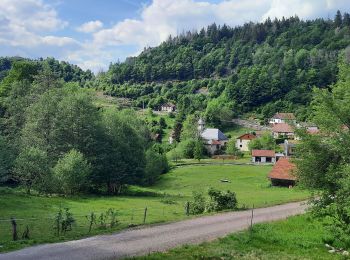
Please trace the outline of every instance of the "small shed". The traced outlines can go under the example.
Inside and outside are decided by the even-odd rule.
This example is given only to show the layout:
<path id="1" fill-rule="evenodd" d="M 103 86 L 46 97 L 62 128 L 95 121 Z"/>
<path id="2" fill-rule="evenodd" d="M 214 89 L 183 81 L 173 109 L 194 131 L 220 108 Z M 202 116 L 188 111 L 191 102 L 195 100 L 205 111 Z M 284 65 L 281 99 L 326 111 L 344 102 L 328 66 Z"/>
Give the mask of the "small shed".
<path id="1" fill-rule="evenodd" d="M 252 150 L 252 162 L 255 163 L 274 163 L 276 162 L 275 151 L 271 150 Z"/>
<path id="2" fill-rule="evenodd" d="M 288 157 L 281 157 L 277 162 L 269 174 L 268 177 L 271 181 L 272 185 L 277 186 L 294 186 L 297 180 L 296 176 L 294 176 L 293 172 L 296 168 L 295 164 L 292 163 Z"/>

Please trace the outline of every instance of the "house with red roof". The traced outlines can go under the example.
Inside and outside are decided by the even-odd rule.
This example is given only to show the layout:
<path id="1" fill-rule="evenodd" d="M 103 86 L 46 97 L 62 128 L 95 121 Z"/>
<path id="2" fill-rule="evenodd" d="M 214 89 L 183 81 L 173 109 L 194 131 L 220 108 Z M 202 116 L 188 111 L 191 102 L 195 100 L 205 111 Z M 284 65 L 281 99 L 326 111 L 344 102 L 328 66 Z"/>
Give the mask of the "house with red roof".
<path id="1" fill-rule="evenodd" d="M 241 151 L 249 151 L 249 144 L 253 139 L 258 138 L 253 134 L 247 133 L 242 135 L 236 139 L 236 148 L 240 150 Z"/>
<path id="2" fill-rule="evenodd" d="M 268 177 L 271 181 L 272 185 L 277 186 L 277 185 L 286 186 L 291 186 L 295 185 L 297 179 L 294 173 L 296 169 L 296 167 L 294 163 L 292 163 L 288 157 L 281 157 L 276 163 L 271 171 L 268 175 Z"/>
<path id="3" fill-rule="evenodd" d="M 287 137 L 285 138 L 291 139 L 295 139 L 295 135 L 294 130 L 292 126 L 286 123 L 276 123 L 278 124 L 274 124 L 272 130 L 274 138 Z"/>
<path id="4" fill-rule="evenodd" d="M 252 150 L 252 162 L 255 163 L 274 163 L 276 162 L 276 158 L 275 151 L 271 150 L 258 150 L 254 149 L 256 150 Z"/>

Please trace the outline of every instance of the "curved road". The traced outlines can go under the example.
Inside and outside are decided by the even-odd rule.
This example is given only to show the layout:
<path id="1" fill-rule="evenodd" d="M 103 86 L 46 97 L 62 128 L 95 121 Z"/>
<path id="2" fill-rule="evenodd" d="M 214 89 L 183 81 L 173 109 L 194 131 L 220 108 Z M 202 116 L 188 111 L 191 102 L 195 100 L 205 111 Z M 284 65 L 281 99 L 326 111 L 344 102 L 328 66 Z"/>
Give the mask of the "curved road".
<path id="1" fill-rule="evenodd" d="M 40 245 L 4 254 L 0 254 L 0 260 L 26 259 L 35 260 L 53 259 L 57 260 L 68 259 L 114 259 L 146 254 L 153 251 L 162 251 L 185 244 L 198 243 L 225 236 L 230 233 L 248 228 L 251 220 L 251 210 L 223 213 L 211 216 L 207 216 L 178 222 L 126 230 L 122 232 L 110 235 L 101 235 L 79 240 L 60 243 Z M 257 223 L 283 219 L 289 216 L 304 213 L 307 207 L 304 202 L 295 202 L 271 207 L 254 209 L 254 223 Z"/>

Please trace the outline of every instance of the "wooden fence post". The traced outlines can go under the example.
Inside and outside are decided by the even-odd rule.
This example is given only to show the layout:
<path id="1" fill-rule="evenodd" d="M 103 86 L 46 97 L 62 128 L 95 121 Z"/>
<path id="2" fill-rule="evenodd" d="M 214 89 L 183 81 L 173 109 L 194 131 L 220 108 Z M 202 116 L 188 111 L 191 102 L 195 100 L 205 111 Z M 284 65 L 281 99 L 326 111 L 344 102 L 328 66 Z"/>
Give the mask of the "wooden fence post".
<path id="1" fill-rule="evenodd" d="M 144 215 L 143 224 L 145 224 L 147 215 L 147 206 L 144 211 Z"/>
<path id="2" fill-rule="evenodd" d="M 186 204 L 186 215 L 189 216 L 190 208 L 190 204 L 188 201 Z"/>
<path id="3" fill-rule="evenodd" d="M 12 228 L 12 233 L 13 241 L 16 241 L 18 239 L 17 230 L 17 225 L 16 221 L 12 216 L 11 220 Z"/>

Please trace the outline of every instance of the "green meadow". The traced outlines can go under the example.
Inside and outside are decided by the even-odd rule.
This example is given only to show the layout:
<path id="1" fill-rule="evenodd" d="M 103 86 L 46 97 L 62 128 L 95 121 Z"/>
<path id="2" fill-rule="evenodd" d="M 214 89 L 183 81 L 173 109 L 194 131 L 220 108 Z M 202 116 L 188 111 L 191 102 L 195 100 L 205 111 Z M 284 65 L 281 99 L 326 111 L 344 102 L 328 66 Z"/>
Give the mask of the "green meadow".
<path id="1" fill-rule="evenodd" d="M 35 244 L 76 239 L 97 234 L 114 232 L 131 226 L 144 224 L 144 213 L 147 206 L 145 224 L 175 221 L 194 216 L 186 216 L 184 206 L 186 202 L 191 200 L 193 191 L 201 191 L 205 193 L 210 186 L 222 190 L 230 190 L 236 192 L 240 208 L 262 207 L 306 199 L 309 193 L 298 188 L 290 189 L 286 188 L 272 187 L 266 177 L 272 166 L 234 165 L 190 165 L 175 168 L 167 174 L 163 175 L 156 185 L 148 187 L 131 186 L 126 194 L 122 196 L 101 196 L 53 197 L 34 195 L 27 195 L 16 189 L 5 188 L 0 190 L 0 251 L 8 251 Z M 54 217 L 60 207 L 70 209 L 76 221 L 72 229 L 64 235 L 56 236 L 54 228 Z M 94 212 L 98 216 L 110 208 L 117 210 L 117 218 L 119 223 L 116 227 L 103 229 L 99 228 L 99 221 L 93 225 L 89 233 L 89 220 L 85 217 Z M 11 226 L 10 217 L 16 218 L 20 237 L 27 225 L 30 231 L 28 240 L 11 241 Z"/>
<path id="2" fill-rule="evenodd" d="M 316 259 L 320 260 L 331 259 L 349 259 L 341 254 L 331 254 L 325 246 L 324 239 L 328 236 L 321 223 L 314 220 L 305 215 L 291 217 L 286 220 L 279 221 L 271 223 L 266 223 L 254 225 L 252 231 L 248 230 L 241 232 L 232 234 L 224 238 L 198 245 L 188 245 L 177 248 L 164 253 L 156 253 L 141 257 L 135 259 L 153 260 L 164 259 L 211 259 L 268 260 L 276 260 L 285 259 L 289 260 L 304 259 Z"/>

